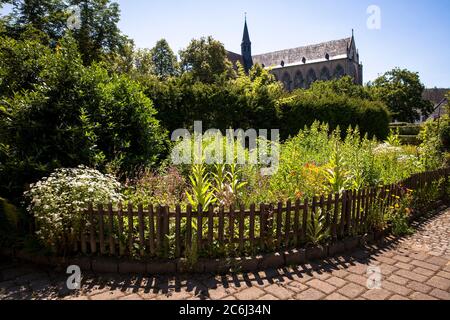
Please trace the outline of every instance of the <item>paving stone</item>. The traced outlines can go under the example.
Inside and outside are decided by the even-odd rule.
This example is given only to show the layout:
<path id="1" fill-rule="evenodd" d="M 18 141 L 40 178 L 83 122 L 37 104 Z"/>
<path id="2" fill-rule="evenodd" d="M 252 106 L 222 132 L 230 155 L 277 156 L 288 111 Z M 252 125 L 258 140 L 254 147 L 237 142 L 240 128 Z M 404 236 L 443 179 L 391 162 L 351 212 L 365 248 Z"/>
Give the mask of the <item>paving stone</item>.
<path id="1" fill-rule="evenodd" d="M 190 293 L 185 291 L 181 291 L 177 292 L 178 291 L 173 291 L 166 294 L 161 294 L 156 296 L 156 299 L 166 301 L 166 300 L 171 301 L 187 300 L 187 299 L 192 297 L 193 295 Z"/>
<path id="2" fill-rule="evenodd" d="M 318 300 L 322 299 L 325 295 L 324 293 L 315 289 L 311 288 L 295 296 L 295 299 L 299 301 L 310 300 Z"/>
<path id="3" fill-rule="evenodd" d="M 349 284 L 338 290 L 338 292 L 352 299 L 356 298 L 366 290 L 368 290 L 366 288 L 356 284 Z"/>
<path id="4" fill-rule="evenodd" d="M 427 284 L 435 288 L 437 288 L 445 291 L 449 291 L 450 289 L 450 280 L 436 276 L 427 281 Z"/>
<path id="5" fill-rule="evenodd" d="M 435 272 L 430 270 L 418 267 L 413 270 L 413 272 L 415 272 L 422 275 L 429 277 L 433 276 L 435 273 Z"/>
<path id="6" fill-rule="evenodd" d="M 421 301 L 426 300 L 437 300 L 437 299 L 428 295 L 421 293 L 418 292 L 413 294 L 409 297 L 413 300 L 417 300 Z"/>
<path id="7" fill-rule="evenodd" d="M 309 287 L 304 284 L 300 282 L 294 281 L 293 281 L 286 285 L 286 287 L 287 289 L 294 292 L 295 293 L 299 293 L 303 291 L 304 291 L 309 288 Z"/>
<path id="8" fill-rule="evenodd" d="M 118 300 L 136 301 L 144 300 L 143 299 L 143 298 L 137 294 L 130 294 L 132 295 L 128 295 L 123 297 L 119 297 Z"/>
<path id="9" fill-rule="evenodd" d="M 409 289 L 403 285 L 401 285 L 388 281 L 383 281 L 382 284 L 382 288 L 390 291 L 399 295 L 406 296 L 407 296 L 411 293 L 411 289 Z"/>
<path id="10" fill-rule="evenodd" d="M 212 289 L 208 291 L 209 298 L 213 300 L 219 300 L 230 295 L 231 295 L 236 292 L 236 289 L 232 288 L 226 288 L 222 286 L 219 286 L 219 287 Z"/>
<path id="11" fill-rule="evenodd" d="M 359 264 L 355 266 L 352 266 L 349 268 L 348 269 L 349 272 L 354 273 L 360 275 L 366 274 L 369 266 L 367 266 L 369 265 Z"/>
<path id="12" fill-rule="evenodd" d="M 338 293 L 334 293 L 330 295 L 325 298 L 325 300 L 338 301 L 348 300 L 350 299 Z"/>
<path id="13" fill-rule="evenodd" d="M 394 274 L 387 278 L 387 280 L 400 285 L 406 285 L 410 280 L 399 276 Z"/>
<path id="14" fill-rule="evenodd" d="M 399 269 L 397 267 L 385 264 L 380 264 L 379 267 L 381 271 L 382 275 L 387 276 L 391 275 L 393 273 Z"/>
<path id="15" fill-rule="evenodd" d="M 405 270 L 411 271 L 411 270 L 415 268 L 415 266 L 413 265 L 401 262 L 399 262 L 395 264 L 395 267 Z"/>
<path id="16" fill-rule="evenodd" d="M 423 282 L 427 281 L 428 278 L 424 276 L 410 271 L 404 270 L 400 270 L 396 272 L 396 274 L 402 277 L 415 281 L 419 282 Z"/>
<path id="17" fill-rule="evenodd" d="M 233 295 L 239 300 L 255 300 L 265 295 L 265 292 L 259 288 L 257 287 L 252 287 L 243 290 Z"/>
<path id="18" fill-rule="evenodd" d="M 114 300 L 124 296 L 126 295 L 122 292 L 123 291 L 117 290 L 113 291 L 108 291 L 103 293 L 97 294 L 90 296 L 90 299 L 93 300 Z"/>
<path id="19" fill-rule="evenodd" d="M 407 297 L 398 295 L 395 295 L 390 298 L 389 299 L 389 300 L 394 301 L 410 300 Z"/>
<path id="20" fill-rule="evenodd" d="M 333 286 L 329 284 L 328 283 L 318 279 L 314 279 L 307 283 L 306 285 L 319 290 L 327 294 L 330 294 L 336 290 L 336 287 Z"/>
<path id="21" fill-rule="evenodd" d="M 429 293 L 432 289 L 433 288 L 423 283 L 415 282 L 416 281 L 412 281 L 407 284 L 408 285 L 406 286 L 414 291 L 422 293 Z"/>
<path id="22" fill-rule="evenodd" d="M 368 277 L 366 275 L 366 277 L 358 275 L 352 275 L 354 274 L 350 275 L 345 279 L 348 281 L 350 281 L 362 286 L 367 286 Z"/>
<path id="23" fill-rule="evenodd" d="M 437 276 L 450 280 L 450 272 L 442 271 L 441 271 L 437 273 Z M 1 284 L 0 286 L 1 288 Z"/>
<path id="24" fill-rule="evenodd" d="M 412 258 L 401 255 L 396 255 L 392 257 L 394 260 L 398 260 L 400 262 L 408 264 L 410 261 L 411 263 Z"/>
<path id="25" fill-rule="evenodd" d="M 89 300 L 89 297 L 87 296 L 82 295 L 80 296 L 68 296 L 63 299 L 64 300 L 71 300 L 76 301 L 81 300 L 79 301 L 84 300 Z"/>
<path id="26" fill-rule="evenodd" d="M 442 267 L 443 266 L 445 266 L 450 262 L 449 259 L 447 259 L 440 257 L 432 257 L 428 259 L 427 258 L 426 262 L 432 264 Z"/>
<path id="27" fill-rule="evenodd" d="M 363 296 L 365 299 L 370 300 L 375 300 L 379 301 L 381 300 L 385 300 L 389 297 L 392 296 L 392 293 L 386 290 L 382 289 L 374 289 L 366 292 Z"/>
<path id="28" fill-rule="evenodd" d="M 277 297 L 281 300 L 287 300 L 293 296 L 294 294 L 295 293 L 288 290 L 288 289 L 280 285 L 275 284 L 265 288 L 264 290 L 272 295 L 276 296 Z"/>
<path id="29" fill-rule="evenodd" d="M 439 289 L 433 289 L 429 294 L 434 297 L 443 300 L 450 300 L 450 292 L 441 290 Z"/>
<path id="30" fill-rule="evenodd" d="M 334 276 L 326 280 L 326 282 L 338 288 L 340 288 L 346 285 L 347 282 L 344 280 L 340 278 Z"/>
<path id="31" fill-rule="evenodd" d="M 380 257 L 376 257 L 375 260 L 380 262 L 383 263 L 390 265 L 394 265 L 398 262 L 397 261 L 391 258 L 390 258 L 383 256 L 378 256 Z"/>
<path id="32" fill-rule="evenodd" d="M 436 271 L 440 270 L 440 267 L 436 265 L 422 261 L 418 260 L 415 260 L 411 261 L 411 263 L 412 265 L 420 267 L 434 271 Z"/>
<path id="33" fill-rule="evenodd" d="M 272 295 L 268 294 L 258 299 L 260 301 L 274 301 L 279 300 L 278 298 Z"/>

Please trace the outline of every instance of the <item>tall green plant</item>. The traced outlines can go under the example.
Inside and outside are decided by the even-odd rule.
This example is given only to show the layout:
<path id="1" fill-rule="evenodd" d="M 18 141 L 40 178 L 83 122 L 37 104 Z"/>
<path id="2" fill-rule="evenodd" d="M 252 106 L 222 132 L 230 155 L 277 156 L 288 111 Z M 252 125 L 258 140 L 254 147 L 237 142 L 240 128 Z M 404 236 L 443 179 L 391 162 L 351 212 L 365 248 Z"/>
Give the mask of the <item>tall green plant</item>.
<path id="1" fill-rule="evenodd" d="M 186 191 L 186 195 L 190 203 L 193 207 L 202 206 L 202 208 L 206 208 L 218 201 L 214 195 L 214 191 L 211 183 L 209 179 L 209 175 L 206 171 L 205 165 L 203 163 L 193 165 L 192 170 L 192 174 L 189 178 L 191 182 L 192 186 L 192 193 Z"/>
<path id="2" fill-rule="evenodd" d="M 330 236 L 330 232 L 326 225 L 326 217 L 323 211 L 320 208 L 317 212 L 312 214 L 312 218 L 309 222 L 307 229 L 307 237 L 309 242 L 313 245 L 318 245 L 325 242 Z"/>
<path id="3" fill-rule="evenodd" d="M 350 180 L 348 171 L 346 169 L 346 163 L 342 154 L 339 149 L 338 143 L 337 142 L 335 147 L 331 156 L 330 161 L 328 166 L 329 168 L 325 171 L 325 175 L 329 185 L 330 191 L 337 193 L 342 193 L 349 185 Z"/>

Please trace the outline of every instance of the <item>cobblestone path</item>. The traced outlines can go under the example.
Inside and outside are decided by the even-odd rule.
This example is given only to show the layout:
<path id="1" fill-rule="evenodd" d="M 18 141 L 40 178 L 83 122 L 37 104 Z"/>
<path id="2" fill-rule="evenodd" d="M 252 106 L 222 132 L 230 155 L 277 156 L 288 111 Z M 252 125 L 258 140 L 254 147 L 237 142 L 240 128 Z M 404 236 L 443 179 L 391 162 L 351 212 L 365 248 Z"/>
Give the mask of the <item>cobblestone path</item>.
<path id="1" fill-rule="evenodd" d="M 0 299 L 32 299 L 137 300 L 145 299 L 162 300 L 222 299 L 229 300 L 346 300 L 350 299 L 387 300 L 426 300 L 431 299 L 450 300 L 450 208 L 432 217 L 425 218 L 415 224 L 416 231 L 414 235 L 403 239 L 388 238 L 383 246 L 374 246 L 358 250 L 352 254 L 333 258 L 321 262 L 276 270 L 267 270 L 262 272 L 221 276 L 208 275 L 139 277 L 115 275 L 105 275 L 83 274 L 82 290 L 76 292 L 70 291 L 65 286 L 67 276 L 62 272 L 57 272 L 11 262 L 0 262 Z M 380 288 L 368 290 L 368 268 L 381 271 Z"/>

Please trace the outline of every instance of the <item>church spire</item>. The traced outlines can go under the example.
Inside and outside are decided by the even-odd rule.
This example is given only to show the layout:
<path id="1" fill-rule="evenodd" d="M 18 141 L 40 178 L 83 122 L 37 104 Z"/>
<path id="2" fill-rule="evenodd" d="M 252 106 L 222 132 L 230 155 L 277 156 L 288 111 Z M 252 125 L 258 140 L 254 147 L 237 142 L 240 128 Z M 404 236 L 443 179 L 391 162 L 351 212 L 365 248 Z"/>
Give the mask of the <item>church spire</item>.
<path id="1" fill-rule="evenodd" d="M 245 12 L 245 20 L 243 37 L 241 45 L 241 54 L 243 58 L 244 66 L 243 66 L 247 74 L 252 67 L 253 65 L 252 55 L 251 44 L 247 23 L 247 15 Z"/>
<path id="2" fill-rule="evenodd" d="M 247 15 L 245 12 L 245 17 L 244 32 L 243 36 L 242 43 L 251 43 L 248 29 L 247 22 Z"/>

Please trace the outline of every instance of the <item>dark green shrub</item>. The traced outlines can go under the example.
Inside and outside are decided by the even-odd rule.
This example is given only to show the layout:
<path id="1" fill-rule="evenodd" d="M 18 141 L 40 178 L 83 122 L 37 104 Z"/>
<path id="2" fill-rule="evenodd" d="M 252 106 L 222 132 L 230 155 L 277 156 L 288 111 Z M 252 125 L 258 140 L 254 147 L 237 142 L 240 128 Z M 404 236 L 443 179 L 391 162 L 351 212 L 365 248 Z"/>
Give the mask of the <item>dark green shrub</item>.
<path id="1" fill-rule="evenodd" d="M 72 38 L 66 36 L 57 52 L 42 50 L 32 41 L 11 41 L 6 43 L 2 53 L 8 56 L 21 67 L 17 70 L 27 69 L 25 65 L 37 63 L 43 58 L 46 62 L 29 81 L 29 90 L 19 92 L 11 96 L 3 96 L 5 102 L 0 111 L 0 194 L 17 203 L 28 184 L 35 182 L 56 169 L 61 168 L 72 168 L 81 165 L 86 165 L 104 170 L 108 167 L 112 167 L 121 173 L 133 172 L 136 167 L 145 166 L 156 166 L 166 155 L 166 134 L 159 124 L 152 101 L 144 94 L 141 86 L 124 75 L 110 74 L 102 66 L 96 65 L 89 67 L 83 66 L 80 55 Z M 41 54 L 30 54 L 29 60 L 15 59 L 23 46 L 36 48 Z M 16 73 L 16 65 L 0 64 L 0 74 L 10 75 Z M 21 87 L 23 80 L 15 80 Z"/>
<path id="2" fill-rule="evenodd" d="M 449 151 L 450 149 L 450 121 L 446 120 L 448 121 L 443 121 L 441 124 L 440 134 L 442 142 L 443 148 L 447 151 Z"/>
<path id="3" fill-rule="evenodd" d="M 400 135 L 409 136 L 418 136 L 421 130 L 421 126 L 419 125 L 408 125 L 399 128 L 399 133 Z"/>
<path id="4" fill-rule="evenodd" d="M 280 126 L 282 130 L 282 137 L 285 138 L 296 135 L 298 131 L 306 126 L 310 126 L 316 121 L 324 122 L 329 124 L 331 131 L 339 126 L 344 133 L 348 127 L 359 127 L 362 134 L 367 134 L 371 137 L 376 137 L 382 141 L 389 135 L 389 113 L 386 108 L 382 103 L 336 95 L 336 94 L 317 95 L 300 91 L 296 95 L 280 100 L 280 106 L 282 115 Z"/>

